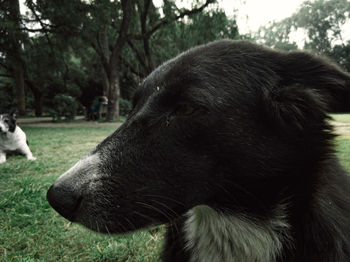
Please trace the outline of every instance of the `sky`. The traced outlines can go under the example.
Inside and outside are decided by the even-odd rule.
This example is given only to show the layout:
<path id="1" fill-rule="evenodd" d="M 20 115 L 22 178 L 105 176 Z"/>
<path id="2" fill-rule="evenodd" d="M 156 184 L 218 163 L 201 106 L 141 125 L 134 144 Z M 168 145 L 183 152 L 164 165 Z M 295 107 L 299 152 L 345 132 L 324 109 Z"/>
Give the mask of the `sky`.
<path id="1" fill-rule="evenodd" d="M 296 11 L 303 1 L 304 0 L 219 0 L 220 6 L 225 10 L 226 14 L 230 16 L 234 13 L 234 9 L 238 9 L 238 13 L 237 22 L 240 33 L 244 34 L 253 31 L 257 31 L 259 27 L 267 24 L 272 21 L 276 21 L 281 20 L 292 15 Z"/>
<path id="2" fill-rule="evenodd" d="M 275 21 L 279 21 L 290 16 L 298 10 L 301 5 L 305 0 L 218 0 L 219 7 L 223 9 L 228 16 L 233 17 L 236 10 L 236 20 L 240 34 L 246 34 L 252 32 L 257 32 L 260 27 L 266 25 L 270 22 Z M 307 37 L 303 30 L 298 30 L 290 34 L 290 40 L 295 41 L 299 48 L 303 47 L 304 42 Z M 342 35 L 344 40 L 350 40 L 350 20 L 342 26 Z M 192 1 L 186 0 L 176 0 L 177 6 L 190 8 Z M 153 3 L 157 6 L 161 6 L 163 0 L 153 0 Z"/>
<path id="3" fill-rule="evenodd" d="M 225 11 L 227 15 L 233 17 L 234 13 L 234 10 L 239 10 L 235 13 L 238 13 L 237 22 L 240 33 L 245 34 L 251 31 L 256 31 L 260 28 L 258 27 L 268 24 L 268 22 L 275 20 L 281 20 L 293 14 L 298 8 L 303 1 L 304 0 L 218 0 L 219 6 Z M 177 0 L 176 2 L 179 7 L 185 7 L 189 8 L 191 5 L 191 1 L 185 0 Z M 163 0 L 152 0 L 156 6 L 161 6 Z"/>

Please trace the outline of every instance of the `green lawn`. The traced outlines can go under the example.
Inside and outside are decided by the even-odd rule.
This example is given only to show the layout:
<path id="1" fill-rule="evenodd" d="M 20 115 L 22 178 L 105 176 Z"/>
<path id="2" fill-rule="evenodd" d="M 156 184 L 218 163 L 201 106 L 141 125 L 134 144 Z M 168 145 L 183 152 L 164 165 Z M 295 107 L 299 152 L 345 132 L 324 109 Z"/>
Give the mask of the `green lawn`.
<path id="1" fill-rule="evenodd" d="M 87 153 L 99 142 L 112 132 L 113 128 L 94 127 L 88 128 L 70 128 L 23 128 L 27 134 L 33 154 L 38 158 L 35 162 L 28 161 L 22 156 L 10 156 L 5 164 L 0 165 L 0 261 L 122 261 L 158 261 L 163 238 L 164 229 L 156 230 L 146 230 L 123 236 L 111 236 L 94 233 L 78 225 L 70 223 L 54 211 L 46 201 L 46 191 L 56 178 L 70 167 L 79 159 Z M 340 151 L 338 154 L 345 167 L 350 171 L 350 140 L 340 137 L 335 142 Z"/>
<path id="2" fill-rule="evenodd" d="M 160 232 L 147 230 L 124 236 L 111 236 L 94 233 L 81 226 L 70 223 L 54 211 L 46 201 L 46 191 L 56 178 L 75 163 L 79 159 L 87 153 L 99 142 L 112 132 L 114 128 L 23 128 L 27 135 L 33 153 L 38 159 L 34 162 L 28 161 L 22 156 L 10 156 L 5 164 L 0 164 L 0 261 L 113 261 L 159 261 L 159 253 L 161 248 L 163 235 L 161 229 Z"/>

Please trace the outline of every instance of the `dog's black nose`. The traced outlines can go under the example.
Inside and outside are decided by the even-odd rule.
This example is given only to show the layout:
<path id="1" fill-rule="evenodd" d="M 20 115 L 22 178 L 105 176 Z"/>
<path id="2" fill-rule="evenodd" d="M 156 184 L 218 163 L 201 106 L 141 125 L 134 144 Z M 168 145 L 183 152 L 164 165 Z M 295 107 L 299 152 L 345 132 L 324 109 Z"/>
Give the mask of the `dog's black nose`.
<path id="1" fill-rule="evenodd" d="M 51 206 L 60 214 L 67 219 L 73 222 L 76 215 L 76 213 L 79 207 L 83 197 L 79 196 L 76 192 L 74 192 L 72 188 L 66 186 L 53 184 L 49 189 L 47 193 L 47 199 Z"/>

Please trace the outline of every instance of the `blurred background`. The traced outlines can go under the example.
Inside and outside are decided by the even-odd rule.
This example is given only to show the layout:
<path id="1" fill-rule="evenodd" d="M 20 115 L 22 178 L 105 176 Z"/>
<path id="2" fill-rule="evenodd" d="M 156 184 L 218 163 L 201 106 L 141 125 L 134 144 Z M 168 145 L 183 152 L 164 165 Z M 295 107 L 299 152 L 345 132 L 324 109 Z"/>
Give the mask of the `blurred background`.
<path id="1" fill-rule="evenodd" d="M 85 116 L 87 120 L 103 119 L 108 121 L 119 120 L 120 115 L 126 115 L 130 107 L 130 100 L 134 91 L 145 76 L 164 61 L 193 46 L 224 38 L 237 39 L 246 39 L 284 50 L 305 49 L 317 54 L 326 55 L 339 64 L 346 70 L 350 71 L 350 1 L 346 0 L 285 1 L 271 0 L 198 0 L 194 1 L 154 0 L 59 0 L 0 0 L 0 112 L 4 113 L 16 107 L 20 116 L 49 116 L 56 120 L 74 118 L 77 114 Z"/>

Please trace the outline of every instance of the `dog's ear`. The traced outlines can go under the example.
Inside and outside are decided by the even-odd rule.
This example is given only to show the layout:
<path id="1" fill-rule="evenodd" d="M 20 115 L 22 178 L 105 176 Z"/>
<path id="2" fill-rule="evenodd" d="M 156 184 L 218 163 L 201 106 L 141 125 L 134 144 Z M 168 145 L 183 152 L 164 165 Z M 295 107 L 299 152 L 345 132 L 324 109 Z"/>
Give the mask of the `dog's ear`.
<path id="1" fill-rule="evenodd" d="M 327 105 L 322 95 L 316 90 L 303 87 L 299 84 L 287 86 L 281 88 L 277 88 L 264 92 L 263 97 L 264 110 L 263 110 L 265 117 L 270 124 L 275 133 L 280 131 L 287 135 L 287 134 L 296 135 L 302 133 L 309 133 L 317 130 L 324 129 L 325 121 L 328 117 L 326 113 L 327 109 Z"/>
<path id="2" fill-rule="evenodd" d="M 332 112 L 350 112 L 350 75 L 342 70 L 336 65 L 324 58 L 317 57 L 309 53 L 296 51 L 294 52 L 280 53 L 275 62 L 277 64 L 277 68 L 276 72 L 280 78 L 279 88 L 284 88 L 290 86 L 298 86 L 303 89 L 311 89 L 316 91 L 322 99 L 327 105 L 327 109 Z M 296 88 L 294 92 L 298 92 Z"/>
<path id="3" fill-rule="evenodd" d="M 17 112 L 17 111 L 18 110 L 15 109 L 11 110 L 9 114 L 11 118 L 8 124 L 9 126 L 9 132 L 14 132 L 16 128 Z"/>
<path id="4" fill-rule="evenodd" d="M 273 56 L 273 62 L 276 66 L 275 71 L 279 79 L 276 83 L 274 87 L 263 91 L 263 101 L 267 119 L 273 123 L 272 127 L 282 128 L 283 132 L 287 134 L 295 134 L 299 132 L 318 132 L 329 128 L 325 120 L 328 119 L 326 112 L 345 112 L 350 111 L 350 75 L 329 61 L 305 52 L 287 52 L 289 53 L 276 52 Z"/>
<path id="5" fill-rule="evenodd" d="M 12 109 L 10 112 L 10 116 L 15 120 L 17 120 L 17 109 Z"/>

